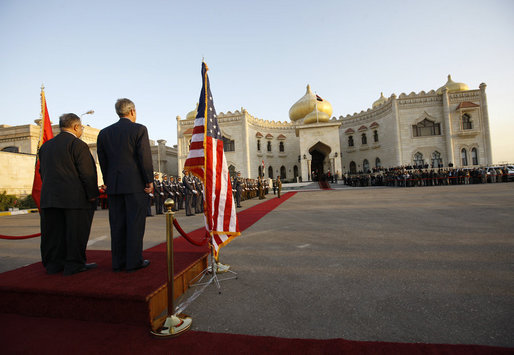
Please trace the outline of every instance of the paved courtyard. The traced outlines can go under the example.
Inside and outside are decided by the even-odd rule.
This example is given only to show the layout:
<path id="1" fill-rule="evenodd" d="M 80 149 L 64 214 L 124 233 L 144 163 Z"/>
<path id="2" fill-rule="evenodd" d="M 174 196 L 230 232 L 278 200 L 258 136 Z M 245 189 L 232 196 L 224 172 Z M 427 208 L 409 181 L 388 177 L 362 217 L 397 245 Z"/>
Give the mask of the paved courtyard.
<path id="1" fill-rule="evenodd" d="M 222 282 L 221 295 L 212 285 L 185 311 L 193 317 L 193 330 L 303 338 L 342 338 L 354 340 L 496 345 L 514 347 L 514 202 L 514 183 L 503 184 L 469 185 L 411 188 L 349 188 L 327 191 L 299 192 L 245 231 L 243 235 L 221 250 L 221 261 L 230 265 L 239 275 L 238 279 Z M 39 260 L 39 239 L 18 241 L 0 240 L 0 272 Z M 38 232 L 39 225 L 38 214 L 0 217 L 0 233 L 15 235 Z M 109 249 L 107 211 L 97 211 L 90 240 L 90 249 Z M 163 242 L 165 238 L 164 217 L 159 215 L 148 220 L 145 248 Z M 202 226 L 203 216 L 185 217 L 182 211 L 176 215 L 184 229 L 189 231 Z M 258 200 L 243 201 L 244 208 L 257 204 Z"/>

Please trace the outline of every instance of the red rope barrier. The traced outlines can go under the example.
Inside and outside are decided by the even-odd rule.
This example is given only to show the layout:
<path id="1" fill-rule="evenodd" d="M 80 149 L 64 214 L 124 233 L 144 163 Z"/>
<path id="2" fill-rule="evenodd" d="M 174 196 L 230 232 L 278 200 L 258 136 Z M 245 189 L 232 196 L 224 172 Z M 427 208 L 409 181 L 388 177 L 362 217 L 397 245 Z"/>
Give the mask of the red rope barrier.
<path id="1" fill-rule="evenodd" d="M 28 235 L 24 236 L 10 236 L 0 235 L 0 239 L 15 240 L 19 240 L 33 238 L 41 236 L 41 233 L 37 233 L 37 234 Z"/>
<path id="2" fill-rule="evenodd" d="M 177 219 L 174 219 L 173 223 L 178 232 L 180 233 L 182 237 L 183 237 L 189 242 L 194 245 L 198 246 L 202 246 L 206 244 L 210 240 L 207 238 L 200 242 L 198 242 L 189 237 L 188 234 L 183 231 L 178 222 Z"/>

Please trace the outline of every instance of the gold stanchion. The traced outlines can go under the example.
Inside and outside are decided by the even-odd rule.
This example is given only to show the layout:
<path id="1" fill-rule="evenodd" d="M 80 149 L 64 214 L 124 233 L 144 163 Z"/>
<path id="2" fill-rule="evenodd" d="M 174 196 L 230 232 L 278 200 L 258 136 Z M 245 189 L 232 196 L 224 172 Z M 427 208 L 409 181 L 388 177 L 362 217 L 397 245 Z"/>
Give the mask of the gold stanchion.
<path id="1" fill-rule="evenodd" d="M 174 212 L 171 210 L 175 202 L 169 198 L 165 201 L 166 213 L 166 230 L 167 252 L 167 263 L 168 271 L 167 276 L 168 316 L 162 326 L 156 331 L 151 331 L 152 334 L 159 337 L 172 337 L 180 335 L 190 329 L 192 322 L 192 318 L 183 314 L 175 315 L 174 313 L 175 309 L 174 302 L 174 288 L 173 284 L 174 280 L 173 240 L 173 226 Z"/>

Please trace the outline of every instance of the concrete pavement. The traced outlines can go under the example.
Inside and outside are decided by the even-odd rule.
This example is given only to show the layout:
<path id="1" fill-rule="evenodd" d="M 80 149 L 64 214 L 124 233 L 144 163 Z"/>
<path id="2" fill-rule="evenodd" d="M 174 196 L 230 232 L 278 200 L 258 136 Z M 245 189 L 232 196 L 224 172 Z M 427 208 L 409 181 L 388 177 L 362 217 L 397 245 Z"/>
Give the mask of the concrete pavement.
<path id="1" fill-rule="evenodd" d="M 185 311 L 193 317 L 193 330 L 303 338 L 343 338 L 351 340 L 471 344 L 514 346 L 514 199 L 514 184 L 465 185 L 411 188 L 351 188 L 327 191 L 299 192 L 252 226 L 221 251 L 221 262 L 231 265 L 239 279 L 222 282 L 221 295 L 212 285 Z M 0 240 L 0 272 L 39 260 L 39 239 L 19 241 Z M 1 234 L 29 234 L 39 231 L 38 214 L 0 217 Z M 97 211 L 90 239 L 92 249 L 110 249 L 107 211 Z M 145 248 L 163 242 L 165 237 L 163 216 L 148 218 Z M 176 215 L 185 230 L 189 231 L 203 226 L 203 216 L 188 217 Z M 246 208 L 261 201 L 255 200 L 242 202 Z"/>

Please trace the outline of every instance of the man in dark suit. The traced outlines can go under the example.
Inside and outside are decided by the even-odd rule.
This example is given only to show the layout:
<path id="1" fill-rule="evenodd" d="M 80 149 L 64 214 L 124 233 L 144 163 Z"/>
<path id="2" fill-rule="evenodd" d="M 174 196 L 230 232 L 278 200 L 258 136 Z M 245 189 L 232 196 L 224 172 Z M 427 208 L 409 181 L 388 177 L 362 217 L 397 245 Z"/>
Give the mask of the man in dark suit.
<path id="1" fill-rule="evenodd" d="M 150 260 L 143 260 L 142 252 L 146 218 L 146 210 L 148 202 L 149 194 L 153 192 L 153 168 L 147 128 L 143 125 L 136 123 L 136 111 L 134 103 L 126 98 L 117 100 L 115 107 L 120 120 L 114 124 L 100 131 L 97 141 L 97 149 L 100 166 L 107 189 L 109 208 L 109 218 L 111 233 L 112 266 L 114 271 L 120 271 L 124 269 L 129 272 L 149 266 Z"/>
<path id="2" fill-rule="evenodd" d="M 83 127 L 79 117 L 72 113 L 61 115 L 59 122 L 61 133 L 52 139 L 43 144 L 39 151 L 40 165 L 40 171 L 42 182 L 40 213 L 41 223 L 41 250 L 42 262 L 49 275 L 61 272 L 66 276 L 96 268 L 96 263 L 86 264 L 86 249 L 97 198 L 99 194 L 96 167 L 92 156 L 86 143 L 79 139 L 83 132 Z"/>

